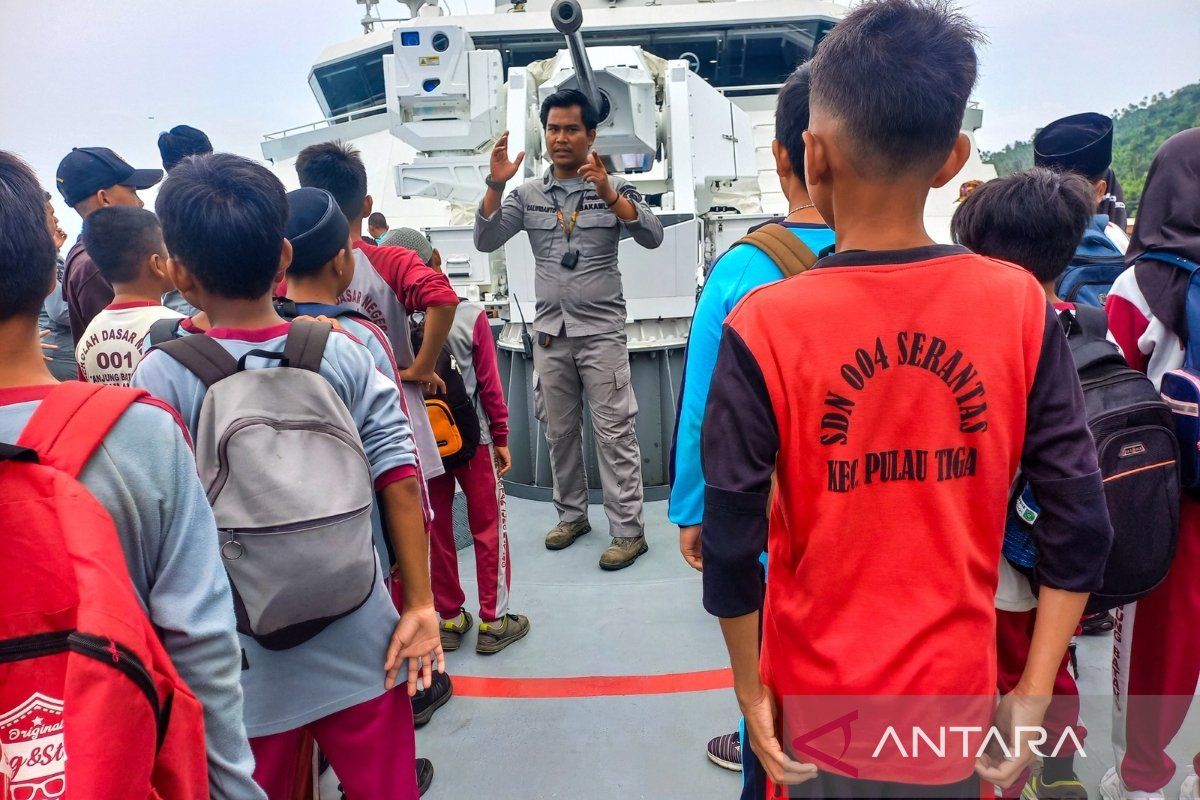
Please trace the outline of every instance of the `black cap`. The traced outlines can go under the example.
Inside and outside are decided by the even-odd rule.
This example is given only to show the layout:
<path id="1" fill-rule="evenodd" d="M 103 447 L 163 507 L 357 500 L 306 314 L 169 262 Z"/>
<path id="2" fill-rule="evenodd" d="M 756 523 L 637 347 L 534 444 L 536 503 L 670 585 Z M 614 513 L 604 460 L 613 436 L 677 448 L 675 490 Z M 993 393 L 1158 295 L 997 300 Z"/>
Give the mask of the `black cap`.
<path id="1" fill-rule="evenodd" d="M 1076 172 L 1093 179 L 1102 175 L 1110 167 L 1112 155 L 1113 120 L 1100 113 L 1083 113 L 1062 118 L 1051 123 L 1036 134 L 1033 141 L 1034 161 L 1036 166 Z"/>
<path id="2" fill-rule="evenodd" d="M 163 171 L 159 169 L 135 169 L 110 149 L 95 147 L 73 148 L 60 163 L 57 173 L 57 186 L 67 204 L 73 206 L 100 190 L 116 185 L 126 186 L 136 190 L 149 188 L 157 184 L 163 177 Z"/>
<path id="3" fill-rule="evenodd" d="M 285 228 L 285 236 L 293 245 L 293 256 L 290 269 L 299 274 L 311 273 L 334 258 L 340 250 L 346 248 L 349 235 L 349 224 L 330 192 L 312 186 L 291 191 L 287 195 L 289 213 Z"/>

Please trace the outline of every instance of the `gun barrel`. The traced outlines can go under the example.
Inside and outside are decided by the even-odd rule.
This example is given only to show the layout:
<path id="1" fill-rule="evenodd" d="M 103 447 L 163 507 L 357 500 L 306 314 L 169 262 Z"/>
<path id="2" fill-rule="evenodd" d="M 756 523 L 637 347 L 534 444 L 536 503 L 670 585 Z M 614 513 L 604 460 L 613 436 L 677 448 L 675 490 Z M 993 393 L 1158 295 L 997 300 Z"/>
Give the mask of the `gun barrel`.
<path id="1" fill-rule="evenodd" d="M 552 6 L 551 13 L 554 26 L 565 38 L 581 90 L 589 99 L 596 113 L 602 113 L 602 98 L 580 32 L 583 20 L 582 8 L 577 0 L 558 0 Z"/>

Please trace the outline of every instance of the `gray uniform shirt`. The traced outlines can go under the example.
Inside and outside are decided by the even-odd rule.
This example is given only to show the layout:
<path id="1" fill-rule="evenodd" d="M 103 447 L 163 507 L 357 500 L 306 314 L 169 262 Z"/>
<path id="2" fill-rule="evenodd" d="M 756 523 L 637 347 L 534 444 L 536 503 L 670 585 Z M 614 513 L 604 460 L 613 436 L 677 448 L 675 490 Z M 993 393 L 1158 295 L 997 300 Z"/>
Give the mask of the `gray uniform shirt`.
<path id="1" fill-rule="evenodd" d="M 610 175 L 609 180 L 615 190 L 633 203 L 638 213 L 636 221 L 621 221 L 596 193 L 593 186 L 579 179 L 561 180 L 555 177 L 551 168 L 540 178 L 532 179 L 510 192 L 497 212 L 490 217 L 483 216 L 481 208 L 477 210 L 474 237 L 476 248 L 485 253 L 497 250 L 521 230 L 527 231 L 535 259 L 536 331 L 552 335 L 583 336 L 623 330 L 626 312 L 617 257 L 622 225 L 642 247 L 657 248 L 663 241 L 663 227 L 634 186 L 619 176 Z M 555 212 L 555 198 L 568 225 L 576 208 L 580 213 L 569 242 Z M 580 253 L 574 270 L 565 268 L 560 261 L 569 249 Z"/>

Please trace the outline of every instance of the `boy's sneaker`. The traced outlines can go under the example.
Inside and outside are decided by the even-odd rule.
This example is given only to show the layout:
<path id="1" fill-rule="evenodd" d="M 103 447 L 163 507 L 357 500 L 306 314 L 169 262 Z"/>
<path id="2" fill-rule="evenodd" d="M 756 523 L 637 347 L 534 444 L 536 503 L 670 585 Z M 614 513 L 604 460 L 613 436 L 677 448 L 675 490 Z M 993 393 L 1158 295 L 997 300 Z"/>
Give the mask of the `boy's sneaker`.
<path id="1" fill-rule="evenodd" d="M 480 623 L 476 649 L 476 653 L 485 655 L 498 653 L 512 643 L 522 638 L 529 632 L 530 626 L 528 618 L 522 615 L 514 614 L 507 614 L 499 620 Z"/>
<path id="2" fill-rule="evenodd" d="M 1137 791 L 1130 789 L 1123 784 L 1117 772 L 1115 767 L 1110 767 L 1104 776 L 1099 787 L 1101 797 L 1105 800 L 1164 800 L 1164 795 L 1161 791 L 1155 792 L 1149 792 Z"/>
<path id="3" fill-rule="evenodd" d="M 458 615 L 451 619 L 442 619 L 440 625 L 440 639 L 444 652 L 450 652 L 458 649 L 464 636 L 471 628 L 473 624 L 473 617 L 462 608 Z"/>
<path id="4" fill-rule="evenodd" d="M 550 550 L 562 550 L 569 546 L 579 537 L 591 531 L 590 523 L 585 519 L 583 520 L 567 522 L 561 521 L 552 529 L 548 532 L 545 542 L 546 548 Z"/>
<path id="5" fill-rule="evenodd" d="M 429 723 L 435 712 L 449 701 L 453 694 L 453 686 L 449 675 L 443 672 L 435 672 L 430 686 L 420 691 L 412 697 L 412 703 L 415 728 L 420 728 Z"/>
<path id="6" fill-rule="evenodd" d="M 742 772 L 740 736 L 738 732 L 734 732 L 716 737 L 709 741 L 706 749 L 708 758 L 715 764 L 723 768 L 734 771 Z"/>
<path id="7" fill-rule="evenodd" d="M 608 571 L 620 570 L 633 564 L 640 556 L 648 551 L 648 546 L 643 534 L 636 537 L 613 538 L 611 544 L 602 555 L 599 562 L 601 568 Z"/>
<path id="8" fill-rule="evenodd" d="M 431 785 L 434 775 L 434 771 L 432 763 L 429 759 L 419 758 L 416 761 L 416 771 L 419 796 L 423 796 Z"/>
<path id="9" fill-rule="evenodd" d="M 1088 792 L 1073 773 L 1071 780 L 1066 780 L 1054 782 L 1044 782 L 1040 772 L 1034 772 L 1022 791 L 1022 800 L 1088 800 Z"/>
<path id="10" fill-rule="evenodd" d="M 1200 800 L 1200 778 L 1194 770 L 1184 780 L 1181 785 L 1180 792 L 1180 800 Z"/>

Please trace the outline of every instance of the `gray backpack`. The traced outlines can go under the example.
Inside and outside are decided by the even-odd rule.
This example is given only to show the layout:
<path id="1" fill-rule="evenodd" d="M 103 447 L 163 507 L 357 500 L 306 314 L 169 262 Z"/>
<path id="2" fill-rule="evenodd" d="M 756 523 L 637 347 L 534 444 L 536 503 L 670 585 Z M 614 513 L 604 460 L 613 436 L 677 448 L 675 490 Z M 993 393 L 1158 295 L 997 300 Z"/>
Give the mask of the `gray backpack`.
<path id="1" fill-rule="evenodd" d="M 358 609 L 371 594 L 378 571 L 372 536 L 371 511 L 374 498 L 369 464 L 351 413 L 319 370 L 331 325 L 299 319 L 292 323 L 283 352 L 252 350 L 238 361 L 214 340 L 204 335 L 184 336 L 157 347 L 194 373 L 207 387 L 198 422 L 195 446 L 198 470 L 219 529 L 221 555 L 232 586 L 238 629 L 269 650 L 284 650 L 307 641 L 336 620 Z M 252 356 L 280 361 L 279 368 L 246 369 L 246 359 Z"/>

